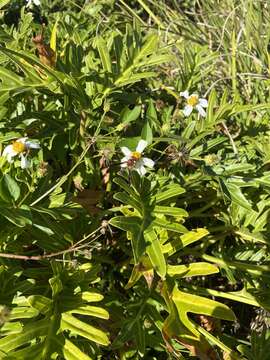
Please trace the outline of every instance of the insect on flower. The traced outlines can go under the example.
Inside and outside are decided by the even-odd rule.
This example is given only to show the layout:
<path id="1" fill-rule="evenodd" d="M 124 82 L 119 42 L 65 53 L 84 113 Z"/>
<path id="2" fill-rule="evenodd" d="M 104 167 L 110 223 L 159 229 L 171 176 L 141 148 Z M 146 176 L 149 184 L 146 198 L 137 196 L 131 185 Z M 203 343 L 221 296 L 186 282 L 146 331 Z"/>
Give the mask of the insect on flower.
<path id="1" fill-rule="evenodd" d="M 29 167 L 31 163 L 27 160 L 27 156 L 28 154 L 30 149 L 39 149 L 40 145 L 37 143 L 30 141 L 29 141 L 27 137 L 23 137 L 25 138 L 20 138 L 15 141 L 11 144 L 5 147 L 2 156 L 6 157 L 8 162 L 12 163 L 13 161 L 13 157 L 18 156 L 20 157 L 21 161 L 21 168 L 24 169 Z"/>
<path id="2" fill-rule="evenodd" d="M 203 118 L 204 116 L 205 118 L 206 114 L 204 108 L 207 108 L 208 104 L 208 102 L 207 100 L 203 98 L 198 98 L 200 97 L 196 94 L 193 94 L 189 95 L 189 93 L 187 90 L 183 92 L 180 92 L 180 96 L 184 97 L 186 99 L 186 103 L 187 103 L 183 111 L 183 112 L 185 116 L 189 116 L 193 110 L 195 108 Z"/>
<path id="3" fill-rule="evenodd" d="M 147 171 L 145 167 L 153 168 L 154 166 L 154 161 L 149 158 L 145 157 L 142 156 L 143 151 L 146 147 L 148 145 L 146 141 L 144 140 L 140 140 L 137 146 L 135 151 L 133 152 L 129 149 L 126 147 L 121 147 L 121 150 L 125 156 L 121 159 L 121 167 L 123 168 L 127 168 L 136 170 L 139 174 L 139 175 L 143 176 L 147 173 L 145 172 Z"/>

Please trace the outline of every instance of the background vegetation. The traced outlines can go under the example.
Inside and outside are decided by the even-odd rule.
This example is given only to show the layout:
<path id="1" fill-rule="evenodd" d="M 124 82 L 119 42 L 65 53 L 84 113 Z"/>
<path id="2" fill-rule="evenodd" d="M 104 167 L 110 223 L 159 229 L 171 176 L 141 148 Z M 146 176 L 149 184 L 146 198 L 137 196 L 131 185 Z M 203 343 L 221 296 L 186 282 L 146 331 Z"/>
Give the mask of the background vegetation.
<path id="1" fill-rule="evenodd" d="M 48 1 L 1 0 L 0 5 L 0 144 L 1 148 L 0 213 L 0 359 L 203 359 L 232 359 L 269 360 L 269 319 L 270 295 L 269 250 L 270 178 L 269 71 L 270 3 L 266 0 L 217 1 L 137 0 Z M 140 139 L 148 141 L 145 155 L 155 161 L 155 167 L 142 177 L 135 171 L 121 169 L 121 147 L 125 146 L 134 151 Z M 2 152 L 6 147 L 23 137 L 40 144 L 40 149 L 29 151 L 30 168 L 22 169 L 19 156 L 10 164 Z M 185 99 L 179 94 L 186 90 L 208 100 L 207 116 L 203 118 L 195 111 L 188 117 L 184 116 Z"/>

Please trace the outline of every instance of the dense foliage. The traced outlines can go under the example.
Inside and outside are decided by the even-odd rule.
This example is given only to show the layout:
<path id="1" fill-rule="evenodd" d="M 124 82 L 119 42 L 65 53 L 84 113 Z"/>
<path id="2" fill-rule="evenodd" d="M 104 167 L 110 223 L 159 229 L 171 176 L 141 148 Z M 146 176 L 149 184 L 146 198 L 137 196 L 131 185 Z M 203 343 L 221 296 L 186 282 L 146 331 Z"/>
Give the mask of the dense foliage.
<path id="1" fill-rule="evenodd" d="M 270 3 L 266 0 L 183 1 L 171 0 L 53 0 L 1 0 L 0 5 L 1 22 L 0 37 L 0 176 L 0 359 L 62 359 L 73 360 L 102 359 L 224 359 L 268 360 L 270 345 L 269 317 L 270 299 L 269 250 L 270 178 L 269 71 Z"/>

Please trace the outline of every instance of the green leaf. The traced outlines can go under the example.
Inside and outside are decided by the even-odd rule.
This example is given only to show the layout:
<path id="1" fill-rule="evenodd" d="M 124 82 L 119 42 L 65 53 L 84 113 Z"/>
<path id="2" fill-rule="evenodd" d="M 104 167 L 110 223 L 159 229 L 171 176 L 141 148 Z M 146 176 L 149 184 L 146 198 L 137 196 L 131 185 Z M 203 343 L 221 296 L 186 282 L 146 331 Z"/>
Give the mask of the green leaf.
<path id="1" fill-rule="evenodd" d="M 156 233 L 153 229 L 154 228 L 148 227 L 144 232 L 144 236 L 146 243 L 146 251 L 151 261 L 153 267 L 162 279 L 163 278 L 164 278 L 166 274 L 166 262 L 164 256 L 162 252 L 162 248 Z"/>
<path id="2" fill-rule="evenodd" d="M 111 73 L 112 72 L 112 68 L 110 56 L 109 51 L 107 47 L 107 45 L 105 41 L 102 37 L 98 36 L 95 41 L 96 43 L 99 54 L 103 67 L 104 70 Z"/>
<path id="3" fill-rule="evenodd" d="M 39 311 L 36 309 L 29 307 L 20 306 L 13 308 L 9 316 L 9 321 L 13 320 L 22 319 L 27 319 L 35 317 L 39 314 Z"/>
<path id="4" fill-rule="evenodd" d="M 53 297 L 55 297 L 62 292 L 63 288 L 63 286 L 59 275 L 57 275 L 48 280 L 51 287 L 52 291 L 52 293 Z"/>
<path id="5" fill-rule="evenodd" d="M 69 314 L 65 313 L 62 316 L 61 327 L 62 331 L 64 330 L 68 330 L 75 334 L 79 335 L 89 340 L 94 341 L 94 342 L 102 345 L 107 346 L 111 343 L 110 342 L 106 334 L 102 331 L 80 320 Z"/>
<path id="6" fill-rule="evenodd" d="M 119 86 L 119 87 L 134 83 L 142 80 L 142 79 L 154 77 L 156 76 L 156 73 L 154 72 L 145 72 L 141 73 L 138 73 L 134 74 L 124 77 L 121 78 L 115 82 L 115 85 Z"/>
<path id="7" fill-rule="evenodd" d="M 137 120 L 141 113 L 141 105 L 138 105 L 133 108 L 134 109 L 129 109 L 129 107 L 127 106 L 121 111 L 120 118 L 121 124 L 125 125 Z"/>
<path id="8" fill-rule="evenodd" d="M 184 193 L 185 191 L 180 185 L 176 184 L 170 184 L 162 189 L 162 192 L 157 194 L 156 197 L 156 203 L 159 203 L 173 197 L 175 197 Z"/>
<path id="9" fill-rule="evenodd" d="M 151 127 L 155 126 L 157 123 L 157 114 L 154 103 L 152 99 L 150 99 L 148 107 L 146 113 L 146 117 L 147 121 Z"/>
<path id="10" fill-rule="evenodd" d="M 121 229 L 122 230 L 130 232 L 132 235 L 131 239 L 132 243 L 133 252 L 135 263 L 137 264 L 142 255 L 144 254 L 146 247 L 144 236 L 143 237 L 144 224 L 141 218 L 133 216 L 128 217 L 122 216 L 118 216 L 113 218 L 109 221 L 110 225 L 114 226 Z"/>
<path id="11" fill-rule="evenodd" d="M 56 46 L 57 36 L 57 32 L 58 20 L 57 20 L 54 25 L 51 33 L 50 42 L 50 46 L 52 50 L 56 53 Z"/>
<path id="12" fill-rule="evenodd" d="M 42 320 L 38 321 L 32 322 L 25 326 L 22 332 L 22 333 L 14 335 L 9 335 L 5 337 L 0 339 L 0 353 L 6 353 L 19 347 L 31 341 L 35 338 L 46 335 L 49 324 L 48 320 Z"/>
<path id="13" fill-rule="evenodd" d="M 32 217 L 30 209 L 25 205 L 23 205 L 19 208 L 14 208 L 0 207 L 0 215 L 4 217 L 8 220 L 15 225 L 19 227 L 24 227 L 32 224 Z"/>
<path id="14" fill-rule="evenodd" d="M 120 192 L 113 195 L 114 199 L 115 199 L 122 202 L 123 203 L 132 206 L 138 211 L 141 213 L 142 209 L 140 208 L 142 207 L 140 202 L 136 199 L 135 199 L 127 194 L 123 192 Z M 136 197 L 138 198 L 137 195 Z"/>
<path id="15" fill-rule="evenodd" d="M 4 174 L 0 182 L 0 195 L 3 200 L 7 202 L 12 202 L 12 200 L 17 201 L 20 195 L 20 188 L 17 183 L 10 175 L 6 174 Z"/>
<path id="16" fill-rule="evenodd" d="M 61 342 L 58 343 L 62 348 L 63 353 L 65 360 L 92 360 L 92 358 L 87 355 L 80 350 L 76 345 L 67 339 L 64 340 L 64 344 L 63 346 Z M 56 336 L 55 341 L 59 340 L 58 339 Z"/>
<path id="17" fill-rule="evenodd" d="M 0 9 L 1 9 L 11 1 L 12 0 L 0 0 Z"/>
<path id="18" fill-rule="evenodd" d="M 31 295 L 33 296 L 29 296 L 27 300 L 28 300 L 29 304 L 35 309 L 37 309 L 40 313 L 45 314 L 51 310 L 52 304 L 52 300 L 44 296 L 40 295 Z"/>
<path id="19" fill-rule="evenodd" d="M 157 214 L 162 214 L 170 216 L 179 217 L 187 217 L 188 215 L 188 213 L 183 209 L 175 207 L 163 206 L 155 206 L 153 212 Z"/>
<path id="20" fill-rule="evenodd" d="M 99 307 L 87 305 L 83 305 L 83 306 L 78 307 L 69 311 L 68 312 L 68 313 L 73 314 L 78 314 L 96 317 L 104 319 L 109 319 L 109 313 L 104 309 Z"/>
<path id="21" fill-rule="evenodd" d="M 171 222 L 166 219 L 164 219 L 157 217 L 153 222 L 153 226 L 156 227 L 160 227 L 174 232 L 184 234 L 182 233 L 187 233 L 188 231 L 184 226 L 180 224 L 175 222 Z"/>
<path id="22" fill-rule="evenodd" d="M 136 322 L 136 329 L 135 334 L 137 347 L 140 355 L 142 358 L 145 354 L 145 346 L 146 348 L 145 339 L 145 335 L 146 331 L 145 330 L 142 326 L 140 321 L 138 319 Z"/>
<path id="23" fill-rule="evenodd" d="M 197 262 L 199 263 L 195 263 L 183 265 L 167 265 L 167 272 L 169 276 L 184 277 L 201 276 L 213 274 L 219 272 L 219 270 L 217 266 L 204 262 Z"/>
<path id="24" fill-rule="evenodd" d="M 248 210 L 250 210 L 252 209 L 251 205 L 243 194 L 239 186 L 237 186 L 234 184 L 227 182 L 223 182 L 224 185 L 228 192 L 228 196 L 231 200 L 232 201 Z"/>
<path id="25" fill-rule="evenodd" d="M 158 35 L 156 34 L 151 34 L 147 36 L 142 47 L 140 51 L 136 57 L 136 62 L 145 57 L 152 54 L 157 48 L 158 46 Z"/>
<path id="26" fill-rule="evenodd" d="M 181 236 L 164 245 L 163 246 L 163 253 L 169 253 L 169 255 L 171 255 L 175 253 L 181 249 L 195 242 L 200 240 L 204 237 L 209 234 L 208 230 L 207 230 L 203 228 L 198 228 L 197 230 L 191 231 L 185 233 Z"/>
<path id="27" fill-rule="evenodd" d="M 236 318 L 233 312 L 230 308 L 223 304 L 219 302 L 212 300 L 208 298 L 205 298 L 195 295 L 181 291 L 175 287 L 172 294 L 172 299 L 176 306 L 180 317 L 181 318 L 189 312 L 197 314 L 202 314 L 215 317 L 221 319 L 230 321 L 234 321 Z"/>
<path id="28" fill-rule="evenodd" d="M 151 127 L 148 121 L 147 121 L 143 127 L 142 129 L 141 136 L 142 139 L 147 141 L 148 144 L 151 144 L 153 139 L 153 136 Z"/>
<path id="29" fill-rule="evenodd" d="M 86 301 L 87 302 L 98 302 L 104 299 L 103 295 L 100 294 L 95 292 L 85 291 L 81 293 L 82 300 Z"/>

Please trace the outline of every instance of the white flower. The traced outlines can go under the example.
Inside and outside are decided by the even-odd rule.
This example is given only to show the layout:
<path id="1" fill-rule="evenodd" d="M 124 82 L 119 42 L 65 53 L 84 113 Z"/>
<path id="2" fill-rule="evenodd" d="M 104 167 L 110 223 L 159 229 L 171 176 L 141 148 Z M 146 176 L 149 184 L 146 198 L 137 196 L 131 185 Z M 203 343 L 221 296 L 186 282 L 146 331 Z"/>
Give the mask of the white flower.
<path id="1" fill-rule="evenodd" d="M 121 147 L 121 150 L 125 156 L 121 159 L 121 167 L 124 168 L 131 168 L 137 171 L 141 176 L 145 175 L 147 170 L 146 171 L 145 167 L 153 168 L 154 166 L 154 161 L 149 158 L 143 157 L 142 156 L 143 151 L 146 147 L 148 143 L 144 140 L 140 140 L 137 146 L 135 151 L 133 152 L 129 149 L 126 147 Z"/>
<path id="2" fill-rule="evenodd" d="M 40 0 L 26 0 L 27 2 L 26 8 L 27 7 L 31 7 L 32 5 L 33 4 L 37 6 L 40 6 L 41 5 Z"/>
<path id="3" fill-rule="evenodd" d="M 2 155 L 7 158 L 7 161 L 11 163 L 12 161 L 13 163 L 13 157 L 18 156 L 20 157 L 21 161 L 21 168 L 24 169 L 29 167 L 30 163 L 27 159 L 27 155 L 30 149 L 39 149 L 40 145 L 31 141 L 29 141 L 27 137 L 23 137 L 25 138 L 20 138 L 15 141 L 10 145 L 6 146 L 4 150 Z"/>
<path id="4" fill-rule="evenodd" d="M 186 100 L 187 98 L 187 104 L 184 109 L 183 111 L 185 116 L 189 116 L 193 110 L 195 108 L 203 118 L 206 116 L 206 113 L 204 109 L 202 108 L 207 108 L 208 104 L 208 102 L 206 99 L 200 98 L 199 97 L 197 94 L 193 94 L 189 95 L 189 93 L 187 90 L 183 92 L 180 92 L 180 96 L 183 96 Z"/>

